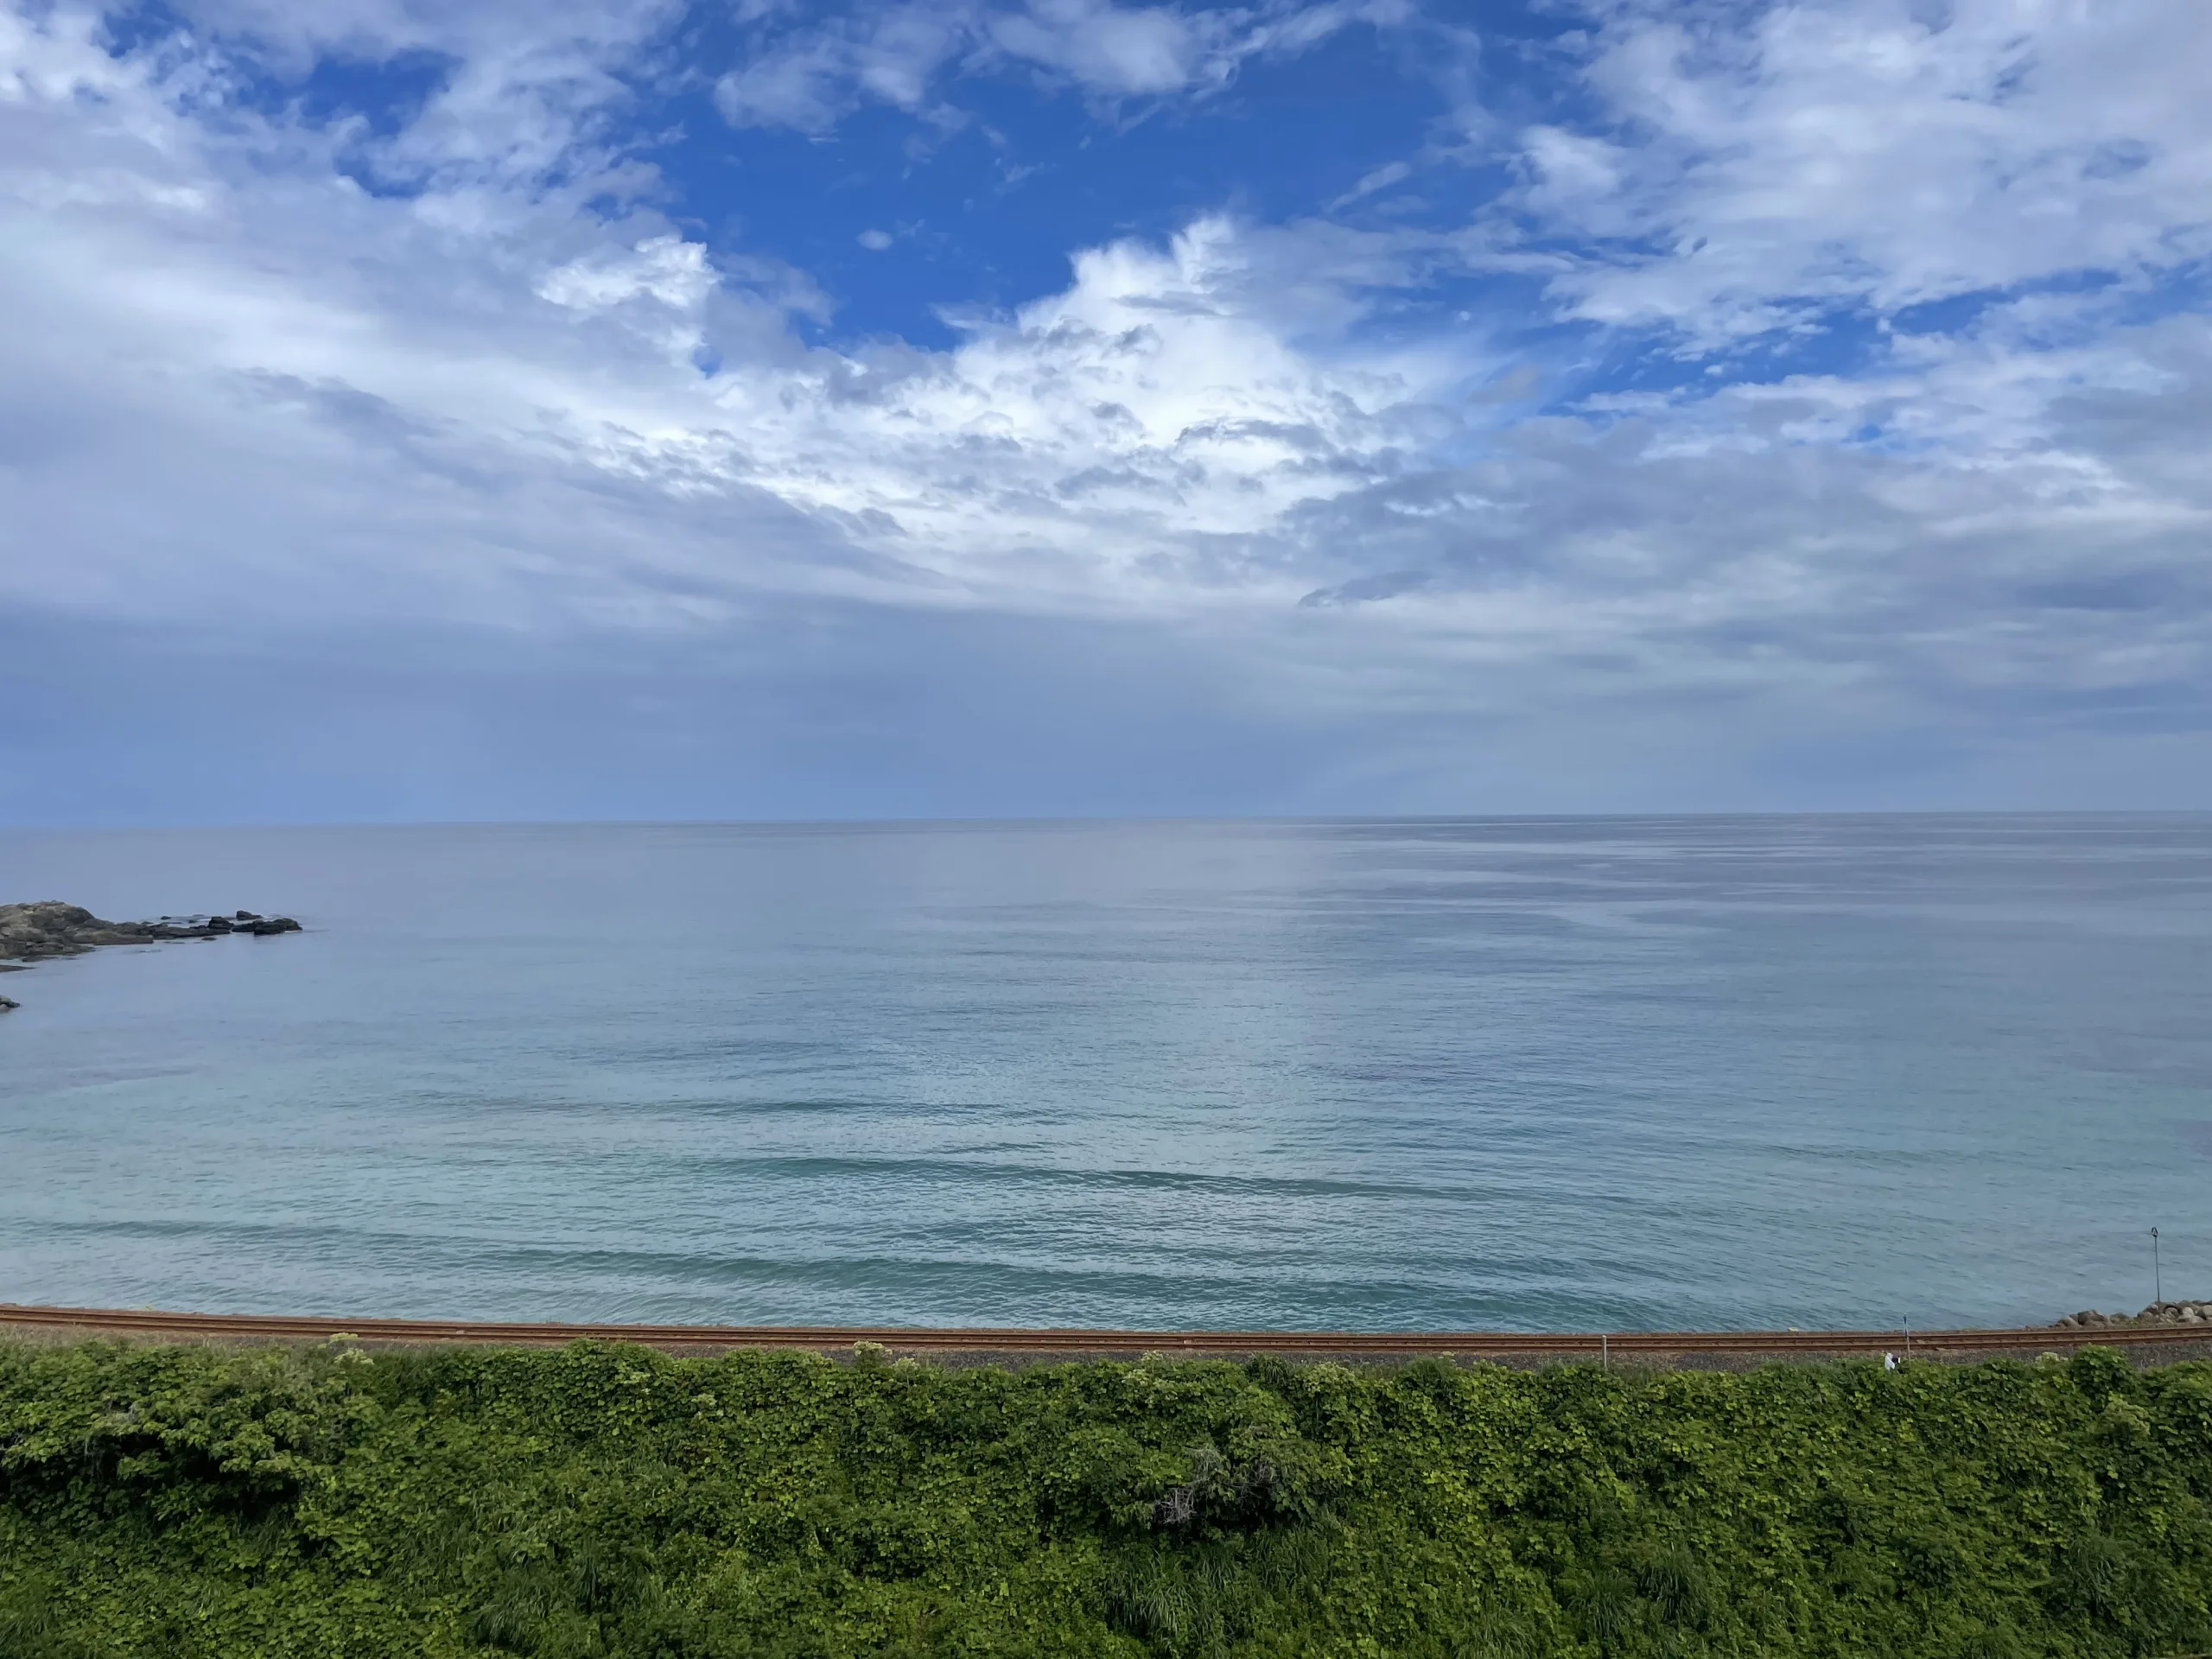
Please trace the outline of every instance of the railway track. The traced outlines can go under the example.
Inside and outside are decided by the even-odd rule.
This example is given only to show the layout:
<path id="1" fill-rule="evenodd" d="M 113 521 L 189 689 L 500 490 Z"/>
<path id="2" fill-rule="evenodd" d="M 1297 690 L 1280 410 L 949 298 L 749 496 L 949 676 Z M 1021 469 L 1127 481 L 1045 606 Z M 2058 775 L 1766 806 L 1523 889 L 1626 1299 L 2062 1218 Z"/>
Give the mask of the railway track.
<path id="1" fill-rule="evenodd" d="M 701 1354 L 770 1348 L 836 1353 L 870 1342 L 898 1355 L 1102 1357 L 1128 1356 L 1241 1357 L 1267 1353 L 1309 1357 L 1402 1358 L 1427 1355 L 1524 1360 L 1820 1357 L 1888 1353 L 1956 1358 L 2069 1351 L 2091 1344 L 2170 1351 L 2171 1357 L 2212 1353 L 2212 1325 L 2177 1325 L 1916 1332 L 1833 1331 L 1562 1333 L 1478 1332 L 1357 1332 L 706 1325 L 339 1319 L 0 1305 L 0 1332 L 166 1342 L 308 1343 L 345 1335 L 371 1345 L 462 1344 L 548 1347 L 584 1339 L 639 1344 L 672 1352 Z"/>

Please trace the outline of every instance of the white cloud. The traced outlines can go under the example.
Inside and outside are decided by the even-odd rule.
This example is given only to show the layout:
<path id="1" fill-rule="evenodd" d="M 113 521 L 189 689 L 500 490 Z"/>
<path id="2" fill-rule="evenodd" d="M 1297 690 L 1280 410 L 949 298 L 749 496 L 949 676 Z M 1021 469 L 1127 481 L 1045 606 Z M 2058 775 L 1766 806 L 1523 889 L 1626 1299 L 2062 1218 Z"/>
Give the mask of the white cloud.
<path id="1" fill-rule="evenodd" d="M 1529 182 L 1517 204 L 1543 235 L 1582 242 L 1554 290 L 1574 315 L 1611 324 L 1672 326 L 1700 347 L 1813 318 L 1832 305 L 1863 303 L 1885 314 L 1925 301 L 2094 270 L 2135 279 L 2212 254 L 2212 215 L 2202 184 L 2212 173 L 2212 37 L 2197 0 L 2149 0 L 2114 9 L 2046 0 L 1960 0 L 1938 9 L 1900 0 L 1826 0 L 1760 8 L 1638 2 L 1605 6 L 1580 72 L 1604 114 L 1580 131 L 1536 125 L 1522 139 Z"/>
<path id="2" fill-rule="evenodd" d="M 337 167 L 348 137 L 222 101 L 226 51 L 112 58 L 81 13 L 0 22 L 0 604 L 93 617 L 308 627 L 364 618 L 648 639 L 774 626 L 817 605 L 1135 626 L 1216 656 L 1219 678 L 1272 721 L 1382 721 L 1414 768 L 1448 768 L 1471 721 L 1586 733 L 1730 727 L 1739 747 L 1815 728 L 2087 728 L 2113 706 L 2186 727 L 2212 674 L 2211 491 L 2197 452 L 2212 407 L 2212 334 L 2199 315 L 2130 316 L 2121 295 L 2018 295 L 1948 334 L 1897 335 L 1866 367 L 1602 398 L 1531 416 L 1563 357 L 1511 358 L 1476 331 L 1393 309 L 1421 295 L 1440 239 L 1202 216 L 1166 244 L 1127 238 L 1077 251 L 1065 286 L 1007 313 L 968 315 L 951 350 L 807 346 L 789 324 L 823 303 L 800 273 L 700 241 L 651 205 L 653 182 L 607 135 L 644 13 L 600 37 L 556 14 L 541 38 L 495 29 L 429 111 L 376 155 L 419 189 L 372 194 Z M 1613 118 L 1530 130 L 1518 211 L 1560 238 L 1564 310 L 1713 345 L 1845 299 L 1887 305 L 2045 275 L 2091 255 L 2137 284 L 2192 248 L 2198 201 L 2179 181 L 2197 117 L 2168 83 L 2199 43 L 2171 10 L 2173 48 L 2136 35 L 2144 96 L 2125 99 L 2130 58 L 2062 63 L 2078 13 L 1988 0 L 1935 31 L 1869 1 L 1769 15 L 1742 44 L 1689 48 L 1680 19 L 1619 9 L 1586 64 Z M 1099 87 L 1204 64 L 1104 35 L 1078 49 L 1072 9 L 1061 39 Z M 470 47 L 467 31 L 367 10 L 327 25 Z M 925 99 L 928 80 L 885 72 L 879 97 Z"/>
<path id="3" fill-rule="evenodd" d="M 537 293 L 556 304 L 587 312 L 602 311 L 634 298 L 649 297 L 667 308 L 695 314 L 719 283 L 702 246 L 671 234 L 646 238 L 624 256 L 601 252 L 570 262 L 547 273 L 537 284 Z"/>
<path id="4" fill-rule="evenodd" d="M 857 103 L 857 88 L 864 84 L 907 108 L 918 104 L 927 77 L 953 48 L 950 37 L 944 37 L 931 48 L 905 57 L 872 41 L 855 41 L 842 32 L 826 30 L 819 35 L 756 57 L 723 76 L 715 86 L 715 101 L 723 116 L 734 126 L 790 127 L 804 131 L 825 131 Z"/>
<path id="5" fill-rule="evenodd" d="M 845 515 L 854 536 L 1015 602 L 1181 603 L 1239 571 L 1238 582 L 1263 578 L 1225 543 L 1266 534 L 1293 508 L 1355 490 L 1402 467 L 1423 440 L 1433 402 L 1472 370 L 1470 359 L 1450 351 L 1344 354 L 1294 340 L 1300 294 L 1287 272 L 1312 262 L 1312 251 L 1271 245 L 1222 219 L 1195 224 L 1164 251 L 1128 242 L 1081 254 L 1070 287 L 1005 319 L 971 322 L 965 343 L 940 357 L 820 358 L 792 374 L 727 373 L 713 392 L 732 429 L 745 433 L 752 476 L 787 499 Z"/>
<path id="6" fill-rule="evenodd" d="M 645 238 L 626 251 L 601 249 L 547 271 L 536 285 L 537 293 L 550 302 L 587 316 L 620 311 L 627 314 L 635 327 L 673 359 L 688 359 L 705 343 L 702 312 L 721 282 L 702 245 L 668 233 Z"/>
<path id="7" fill-rule="evenodd" d="M 1154 95 L 1180 91 L 1201 79 L 1216 81 L 1226 74 L 1240 54 L 1243 18 L 1211 14 L 1189 16 L 1165 8 L 1124 8 L 1105 0 L 1033 0 L 1027 10 L 986 16 L 982 22 L 989 39 L 1009 56 L 1061 72 L 1084 86 L 1111 95 Z"/>
<path id="8" fill-rule="evenodd" d="M 733 124 L 825 131 L 866 99 L 917 111 L 929 104 L 934 82 L 956 61 L 974 70 L 1007 64 L 1062 79 L 1099 98 L 1154 97 L 1210 90 L 1227 82 L 1241 61 L 1259 53 L 1301 51 L 1359 17 L 1395 16 L 1388 0 L 1360 4 L 1332 3 L 1185 10 L 1177 6 L 1124 6 L 1109 0 L 902 0 L 902 3 L 846 12 L 791 29 L 772 28 L 758 36 L 744 60 L 716 82 L 716 103 Z"/>
<path id="9" fill-rule="evenodd" d="M 873 592 L 906 602 L 1177 607 L 1193 573 L 1218 587 L 1225 539 L 1262 534 L 1286 508 L 1344 492 L 1391 467 L 1450 357 L 1334 359 L 1290 337 L 1345 310 L 1329 260 L 1370 278 L 1388 273 L 1341 249 L 1294 249 L 1209 221 L 1163 251 L 1129 243 L 1083 254 L 1070 289 L 1007 318 L 972 321 L 965 346 L 944 355 L 885 349 L 860 359 L 798 346 L 783 322 L 804 290 L 721 281 L 732 268 L 643 211 L 607 221 L 578 212 L 579 188 L 498 180 L 502 161 L 411 198 L 366 196 L 289 129 L 231 117 L 203 128 L 142 73 L 91 104 L 48 73 L 57 94 L 16 105 L 0 181 L 12 246 L 16 397 L 98 403 L 86 425 L 156 435 L 172 417 L 192 429 L 175 454 L 228 447 L 241 497 L 220 511 L 224 465 L 194 467 L 193 575 L 181 588 L 143 523 L 67 522 L 59 469 L 25 481 L 25 512 L 68 537 L 71 558 L 16 557 L 0 577 L 17 599 L 172 608 L 319 606 L 354 581 L 390 601 L 478 614 L 502 590 L 532 615 L 569 601 L 606 616 L 606 570 L 630 568 L 647 592 L 673 567 L 721 604 L 750 590 Z M 781 513 L 789 544 L 616 532 L 594 556 L 523 552 L 481 517 L 549 467 L 564 470 L 563 491 L 658 488 L 689 504 L 723 500 L 737 523 Z M 347 533 L 275 548 L 260 531 L 288 493 L 343 492 L 336 459 L 351 442 L 380 452 L 364 479 L 411 464 L 437 475 L 409 518 L 473 476 L 492 492 L 442 553 L 416 524 L 372 576 L 361 537 L 393 511 L 385 482 L 344 512 Z M 22 37 L 12 66 L 77 57 L 84 74 L 111 61 L 94 45 L 50 29 Z M 71 204 L 54 181 L 88 177 L 96 155 L 113 188 Z M 198 203 L 184 225 L 163 201 L 181 192 Z M 724 362 L 710 379 L 691 365 L 708 348 Z M 81 342 L 58 362 L 46 341 Z"/>

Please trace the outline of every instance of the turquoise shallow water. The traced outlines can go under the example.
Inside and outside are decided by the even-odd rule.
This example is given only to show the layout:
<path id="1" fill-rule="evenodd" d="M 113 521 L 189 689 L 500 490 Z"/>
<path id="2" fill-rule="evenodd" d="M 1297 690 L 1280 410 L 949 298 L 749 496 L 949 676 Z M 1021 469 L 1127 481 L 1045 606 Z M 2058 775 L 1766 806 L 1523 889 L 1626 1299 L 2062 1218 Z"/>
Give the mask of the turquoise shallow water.
<path id="1" fill-rule="evenodd" d="M 1160 1326 L 1620 1328 L 2020 1322 L 2151 1300 L 2150 1226 L 2161 1227 L 2167 1294 L 2212 1294 L 2212 819 L 2004 817 L 1442 822 L 400 828 L 0 834 L 0 899 L 63 897 L 121 917 L 238 905 L 298 915 L 304 935 L 105 951 L 0 978 L 23 1008 L 0 1020 L 0 1300 L 362 1315 Z"/>

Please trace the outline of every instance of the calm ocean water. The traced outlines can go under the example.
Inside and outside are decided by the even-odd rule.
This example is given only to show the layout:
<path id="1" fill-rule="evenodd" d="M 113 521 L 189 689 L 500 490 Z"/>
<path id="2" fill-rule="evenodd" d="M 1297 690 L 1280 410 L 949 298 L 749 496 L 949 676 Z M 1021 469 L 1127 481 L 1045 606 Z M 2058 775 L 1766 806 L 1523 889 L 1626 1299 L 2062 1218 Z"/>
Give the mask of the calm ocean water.
<path id="1" fill-rule="evenodd" d="M 2212 1294 L 2212 819 L 2177 817 L 1965 817 L 337 829 L 0 835 L 0 899 L 65 898 L 120 917 L 239 906 L 299 916 L 304 935 L 105 951 L 0 978 L 22 1008 L 0 1019 L 0 1300 L 350 1314 L 782 1322 L 1401 1328 L 1561 1328 L 2010 1323 L 2151 1300 L 2150 1227 L 2161 1228 L 2167 1294 Z"/>

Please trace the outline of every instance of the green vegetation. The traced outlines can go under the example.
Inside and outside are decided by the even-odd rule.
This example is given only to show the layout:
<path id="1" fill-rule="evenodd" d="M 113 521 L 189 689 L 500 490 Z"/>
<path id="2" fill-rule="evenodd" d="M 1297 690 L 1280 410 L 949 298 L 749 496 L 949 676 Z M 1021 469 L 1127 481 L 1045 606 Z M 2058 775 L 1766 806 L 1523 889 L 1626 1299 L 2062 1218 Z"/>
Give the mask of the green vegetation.
<path id="1" fill-rule="evenodd" d="M 2212 1365 L 2136 1373 L 2110 1351 L 2029 1365 L 1771 1368 L 1748 1375 L 1554 1370 L 1144 1362 L 1001 1371 L 766 1354 L 683 1361 L 628 1347 L 364 1354 L 341 1346 L 308 1351 L 0 1347 L 0 1654 L 10 1659 L 277 1655 L 1003 1655 L 1888 1656 L 2166 1655 L 2212 1649 Z"/>

